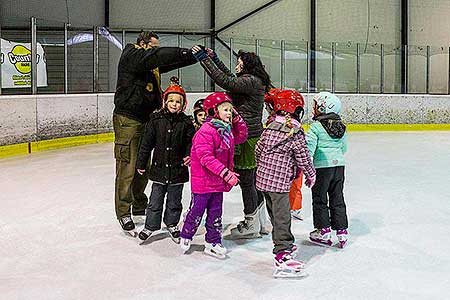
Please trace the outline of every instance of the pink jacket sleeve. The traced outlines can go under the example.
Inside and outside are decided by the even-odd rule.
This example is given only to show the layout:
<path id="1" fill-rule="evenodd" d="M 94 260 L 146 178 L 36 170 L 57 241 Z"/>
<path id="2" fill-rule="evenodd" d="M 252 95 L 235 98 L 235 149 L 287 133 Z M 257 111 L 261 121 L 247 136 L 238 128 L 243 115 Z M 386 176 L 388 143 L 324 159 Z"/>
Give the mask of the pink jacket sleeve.
<path id="1" fill-rule="evenodd" d="M 239 119 L 237 122 L 233 123 L 232 132 L 234 136 L 234 143 L 236 144 L 240 144 L 244 143 L 247 139 L 248 135 L 248 130 L 247 126 L 245 122 L 242 118 L 239 118 Z"/>
<path id="2" fill-rule="evenodd" d="M 214 156 L 214 137 L 208 132 L 207 132 L 201 130 L 197 132 L 197 136 L 195 140 L 195 150 L 198 157 L 201 165 L 205 167 L 210 171 L 215 174 L 220 176 L 221 171 L 226 167 Z"/>

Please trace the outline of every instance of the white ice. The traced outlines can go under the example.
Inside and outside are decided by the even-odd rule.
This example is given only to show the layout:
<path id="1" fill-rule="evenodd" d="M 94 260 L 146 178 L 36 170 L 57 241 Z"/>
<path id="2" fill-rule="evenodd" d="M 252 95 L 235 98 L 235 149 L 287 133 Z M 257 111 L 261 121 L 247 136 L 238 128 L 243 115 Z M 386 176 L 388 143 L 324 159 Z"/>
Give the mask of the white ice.
<path id="1" fill-rule="evenodd" d="M 347 159 L 345 193 L 349 219 L 350 245 L 342 251 L 312 245 L 307 242 L 308 232 L 312 230 L 311 195 L 308 189 L 303 189 L 305 221 L 293 221 L 292 229 L 300 249 L 299 258 L 307 262 L 309 276 L 301 280 L 272 279 L 272 242 L 270 236 L 250 241 L 223 241 L 229 250 L 228 259 L 222 261 L 203 254 L 203 235 L 194 238 L 193 254 L 181 255 L 179 249 L 164 233 L 150 244 L 140 247 L 136 241 L 124 236 L 115 217 L 113 201 L 115 172 L 112 143 L 83 146 L 0 160 L 0 208 L 0 299 L 48 300 L 53 299 L 181 299 L 378 299 L 449 299 L 450 283 L 450 240 L 448 236 L 450 225 L 450 132 L 376 132 L 370 133 L 350 133 Z M 225 195 L 224 211 L 225 236 L 229 231 L 230 225 L 241 219 L 242 207 L 239 188 Z M 186 183 L 183 198 L 184 208 L 189 203 L 190 189 Z"/>

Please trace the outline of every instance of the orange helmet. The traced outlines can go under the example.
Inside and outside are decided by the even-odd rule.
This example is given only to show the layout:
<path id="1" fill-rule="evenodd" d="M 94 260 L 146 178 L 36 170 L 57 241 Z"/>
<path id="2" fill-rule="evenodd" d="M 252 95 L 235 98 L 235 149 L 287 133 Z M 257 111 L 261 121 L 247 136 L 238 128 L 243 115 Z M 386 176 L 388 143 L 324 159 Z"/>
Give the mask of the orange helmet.
<path id="1" fill-rule="evenodd" d="M 282 90 L 277 93 L 274 97 L 274 108 L 275 112 L 282 111 L 284 111 L 292 114 L 295 113 L 296 109 L 300 106 L 303 110 L 304 105 L 304 101 L 303 97 L 299 92 L 292 90 Z"/>
<path id="2" fill-rule="evenodd" d="M 184 90 L 179 84 L 178 77 L 174 76 L 170 78 L 170 83 L 169 87 L 165 90 L 162 97 L 163 103 L 163 109 L 165 106 L 165 104 L 167 100 L 168 95 L 172 93 L 178 94 L 182 96 L 183 98 L 182 108 L 181 111 L 185 110 L 187 106 L 187 101 L 186 94 Z"/>

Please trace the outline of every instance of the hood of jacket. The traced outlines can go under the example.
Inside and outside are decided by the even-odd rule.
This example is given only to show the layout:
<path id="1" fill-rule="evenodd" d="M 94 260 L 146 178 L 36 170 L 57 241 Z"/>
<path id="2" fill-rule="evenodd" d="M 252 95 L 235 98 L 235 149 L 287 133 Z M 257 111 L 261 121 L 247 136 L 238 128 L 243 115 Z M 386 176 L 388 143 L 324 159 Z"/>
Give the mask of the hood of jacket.
<path id="1" fill-rule="evenodd" d="M 324 114 L 314 117 L 313 120 L 316 120 L 320 122 L 330 137 L 335 138 L 342 138 L 344 135 L 346 131 L 346 126 L 341 119 L 340 116 L 334 113 L 327 113 L 329 114 Z"/>

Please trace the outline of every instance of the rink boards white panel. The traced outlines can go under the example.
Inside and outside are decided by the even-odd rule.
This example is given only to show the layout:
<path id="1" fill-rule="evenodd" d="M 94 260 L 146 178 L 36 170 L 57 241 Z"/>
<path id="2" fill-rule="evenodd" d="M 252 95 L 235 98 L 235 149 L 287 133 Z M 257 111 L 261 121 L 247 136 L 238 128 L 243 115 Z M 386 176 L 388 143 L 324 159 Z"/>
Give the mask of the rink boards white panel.
<path id="1" fill-rule="evenodd" d="M 56 138 L 112 132 L 113 93 L 107 94 L 81 94 L 59 95 L 13 96 L 0 96 L 0 145 L 8 145 Z M 347 123 L 352 124 L 450 124 L 450 96 L 444 95 L 417 95 L 339 94 L 343 103 L 342 116 Z M 191 109 L 196 100 L 207 95 L 207 93 L 189 93 L 186 113 L 191 114 Z M 311 120 L 311 105 L 312 95 L 305 95 L 305 124 Z"/>

